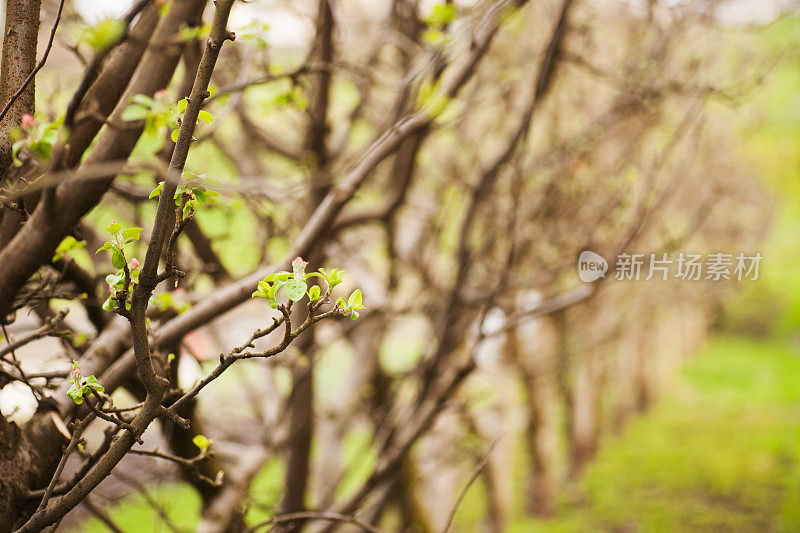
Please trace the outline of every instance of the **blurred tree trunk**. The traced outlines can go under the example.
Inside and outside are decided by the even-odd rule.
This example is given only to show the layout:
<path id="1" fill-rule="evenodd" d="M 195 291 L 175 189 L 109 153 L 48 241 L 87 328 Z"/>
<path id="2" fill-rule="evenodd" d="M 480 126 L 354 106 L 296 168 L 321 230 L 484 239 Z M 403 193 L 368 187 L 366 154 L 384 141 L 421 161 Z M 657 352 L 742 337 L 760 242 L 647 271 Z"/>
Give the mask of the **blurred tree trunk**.
<path id="1" fill-rule="evenodd" d="M 555 405 L 558 400 L 553 379 L 554 371 L 553 364 L 554 348 L 551 330 L 550 338 L 531 346 L 521 342 L 518 331 L 514 330 L 509 335 L 509 351 L 517 364 L 521 376 L 528 417 L 525 433 L 525 443 L 529 456 L 526 508 L 527 512 L 535 516 L 550 516 L 554 511 L 554 500 L 557 487 L 556 471 L 558 462 L 558 423 L 556 418 Z"/>

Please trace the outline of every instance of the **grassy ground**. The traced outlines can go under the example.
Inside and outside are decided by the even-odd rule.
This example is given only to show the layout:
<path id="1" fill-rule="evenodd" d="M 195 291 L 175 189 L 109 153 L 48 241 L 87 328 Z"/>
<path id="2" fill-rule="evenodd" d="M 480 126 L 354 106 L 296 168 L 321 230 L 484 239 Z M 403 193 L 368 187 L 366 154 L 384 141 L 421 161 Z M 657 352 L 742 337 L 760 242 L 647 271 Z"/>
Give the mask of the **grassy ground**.
<path id="1" fill-rule="evenodd" d="M 588 531 L 635 531 L 650 532 L 699 531 L 800 531 L 800 352 L 785 343 L 726 337 L 714 339 L 703 355 L 686 364 L 673 390 L 647 415 L 634 421 L 621 436 L 607 440 L 577 488 L 569 491 L 572 503 L 562 502 L 560 518 L 549 521 L 519 521 L 512 530 L 555 532 Z"/>

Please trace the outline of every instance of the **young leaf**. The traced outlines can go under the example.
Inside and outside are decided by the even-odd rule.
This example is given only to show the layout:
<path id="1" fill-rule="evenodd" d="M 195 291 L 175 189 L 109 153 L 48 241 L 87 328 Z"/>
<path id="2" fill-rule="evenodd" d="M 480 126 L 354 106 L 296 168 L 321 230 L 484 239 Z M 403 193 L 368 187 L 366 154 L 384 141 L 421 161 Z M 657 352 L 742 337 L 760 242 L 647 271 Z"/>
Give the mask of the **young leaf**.
<path id="1" fill-rule="evenodd" d="M 106 232 L 110 234 L 115 234 L 118 232 L 122 229 L 122 225 L 119 223 L 114 221 L 106 227 Z"/>
<path id="2" fill-rule="evenodd" d="M 99 393 L 103 393 L 105 391 L 104 387 L 100 385 L 94 375 L 89 375 L 85 381 L 85 385 L 93 389 Z"/>
<path id="3" fill-rule="evenodd" d="M 156 188 L 154 188 L 151 192 L 149 196 L 149 200 L 160 195 L 161 191 L 163 190 L 164 182 L 165 181 L 161 181 Z"/>
<path id="4" fill-rule="evenodd" d="M 309 289 L 308 293 L 311 301 L 315 301 L 319 299 L 321 295 L 321 291 L 319 286 L 315 285 Z"/>
<path id="5" fill-rule="evenodd" d="M 307 289 L 307 282 L 299 280 L 292 278 L 287 280 L 285 286 L 286 294 L 292 301 L 296 302 L 300 300 L 305 296 Z"/>
<path id="6" fill-rule="evenodd" d="M 124 280 L 124 271 L 120 271 L 117 273 L 106 276 L 106 283 L 110 286 L 116 289 L 120 290 L 123 288 Z"/>
<path id="7" fill-rule="evenodd" d="M 113 267 L 121 270 L 126 265 L 126 261 L 124 256 L 121 250 L 115 245 L 112 249 L 111 259 Z"/>
<path id="8" fill-rule="evenodd" d="M 213 442 L 214 441 L 203 435 L 198 433 L 191 441 L 199 448 L 201 452 L 205 453 Z"/>
<path id="9" fill-rule="evenodd" d="M 123 238 L 125 242 L 129 242 L 138 241 L 142 230 L 142 228 L 136 227 L 131 227 L 124 230 L 122 234 Z"/>
<path id="10" fill-rule="evenodd" d="M 133 104 L 127 107 L 123 112 L 121 116 L 122 120 L 127 121 L 134 121 L 146 119 L 150 113 L 148 109 L 142 106 Z"/>
<path id="11" fill-rule="evenodd" d="M 82 388 L 77 388 L 73 386 L 67 392 L 68 397 L 76 404 L 80 405 L 84 401 Z"/>
<path id="12" fill-rule="evenodd" d="M 115 302 L 111 299 L 110 295 L 105 301 L 102 306 L 102 309 L 110 312 L 114 311 L 115 307 Z"/>
<path id="13" fill-rule="evenodd" d="M 154 99 L 144 94 L 135 94 L 130 100 L 134 103 L 146 108 L 150 108 L 155 107 L 156 103 Z"/>
<path id="14" fill-rule="evenodd" d="M 213 122 L 213 118 L 212 114 L 207 111 L 204 110 L 200 110 L 198 116 L 198 120 L 205 122 L 206 124 L 210 124 Z"/>
<path id="15" fill-rule="evenodd" d="M 348 306 L 352 309 L 357 309 L 364 308 L 361 306 L 362 300 L 362 295 L 360 289 L 355 289 L 351 294 L 348 300 Z"/>

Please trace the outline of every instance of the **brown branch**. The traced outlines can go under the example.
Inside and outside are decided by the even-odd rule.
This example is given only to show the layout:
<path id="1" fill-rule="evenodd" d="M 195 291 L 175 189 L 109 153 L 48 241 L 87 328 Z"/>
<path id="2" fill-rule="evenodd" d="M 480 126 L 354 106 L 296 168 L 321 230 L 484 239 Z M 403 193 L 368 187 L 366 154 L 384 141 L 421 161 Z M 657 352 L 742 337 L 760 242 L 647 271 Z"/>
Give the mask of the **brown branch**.
<path id="1" fill-rule="evenodd" d="M 445 526 L 443 529 L 443 533 L 448 533 L 452 526 L 456 513 L 469 489 L 479 476 L 484 469 L 492 452 L 504 434 L 504 432 L 500 432 L 495 438 L 487 450 L 482 457 L 479 463 L 473 472 L 468 481 L 459 494 L 455 502 L 448 515 L 448 518 Z"/>

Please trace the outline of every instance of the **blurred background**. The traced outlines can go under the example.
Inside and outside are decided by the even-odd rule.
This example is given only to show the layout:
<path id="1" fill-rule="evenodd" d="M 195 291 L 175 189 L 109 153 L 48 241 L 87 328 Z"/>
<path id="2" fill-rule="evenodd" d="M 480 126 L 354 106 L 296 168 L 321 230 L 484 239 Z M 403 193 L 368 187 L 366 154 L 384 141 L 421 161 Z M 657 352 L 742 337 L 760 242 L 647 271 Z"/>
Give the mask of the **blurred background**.
<path id="1" fill-rule="evenodd" d="M 800 135 L 800 15 L 797 1 L 546 1 L 530 3 L 507 20 L 471 80 L 428 129 L 382 163 L 340 217 L 311 263 L 347 269 L 346 288 L 361 287 L 367 309 L 357 322 L 320 324 L 311 337 L 276 360 L 239 363 L 200 398 L 196 410 L 223 470 L 244 483 L 243 505 L 250 525 L 271 517 L 281 506 L 292 482 L 293 438 L 305 434 L 308 458 L 299 497 L 310 508 L 330 508 L 359 494 L 377 467 L 382 445 L 422 414 L 412 409 L 419 397 L 433 402 L 436 414 L 390 476 L 389 489 L 364 497 L 358 508 L 388 531 L 442 531 L 453 508 L 453 531 L 800 531 Z M 237 43 L 223 50 L 207 106 L 215 122 L 199 127 L 186 168 L 222 194 L 196 216 L 210 251 L 182 242 L 178 262 L 190 272 L 179 288 L 159 294 L 168 307 L 189 306 L 222 285 L 281 258 L 307 219 L 316 188 L 336 184 L 373 138 L 415 105 L 437 106 L 437 69 L 468 54 L 472 30 L 490 3 L 343 0 L 332 4 L 335 50 L 329 92 L 323 176 L 304 142 L 319 97 L 310 93 L 318 2 L 309 1 L 254 0 L 236 3 L 230 21 Z M 132 455 L 94 492 L 92 500 L 124 531 L 189 531 L 198 525 L 203 495 L 173 467 Z M 36 80 L 37 120 L 49 121 L 62 114 L 87 61 L 86 37 L 129 9 L 131 1 L 68 0 L 50 60 Z M 263 303 L 249 302 L 190 335 L 178 346 L 181 383 L 190 385 L 271 316 Z M 156 205 L 146 200 L 154 176 L 145 173 L 122 177 L 86 222 L 99 230 L 112 218 L 148 229 Z M 676 274 L 678 256 L 731 254 L 730 279 L 683 280 Z M 625 253 L 674 259 L 667 279 L 617 279 L 617 256 Z M 592 249 L 610 263 L 606 278 L 585 284 L 578 276 L 578 255 Z M 107 531 L 92 509 L 81 507 L 60 526 L 64 531 Z M 442 397 L 421 394 L 462 367 L 468 370 L 457 391 Z M 146 131 L 132 157 L 146 159 L 162 149 L 165 133 Z M 91 241 L 74 259 L 100 277 L 109 272 Z M 736 279 L 735 257 L 761 255 L 757 279 Z M 44 0 L 40 44 L 45 42 L 59 2 Z M 145 436 L 149 445 L 166 446 L 172 438 L 168 428 L 152 427 Z M 92 324 L 76 310 L 69 315 L 75 329 L 93 338 Z M 168 93 L 178 100 L 182 64 Z M 17 334 L 36 325 L 22 319 L 13 325 Z M 549 53 L 555 50 L 552 70 L 541 75 Z M 263 428 L 285 428 L 284 441 Z M 187 29 L 187 39 L 202 37 L 202 28 Z M 75 305 L 55 299 L 50 307 Z"/>

